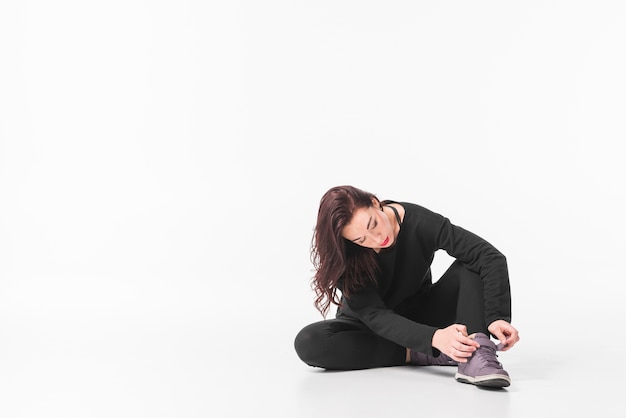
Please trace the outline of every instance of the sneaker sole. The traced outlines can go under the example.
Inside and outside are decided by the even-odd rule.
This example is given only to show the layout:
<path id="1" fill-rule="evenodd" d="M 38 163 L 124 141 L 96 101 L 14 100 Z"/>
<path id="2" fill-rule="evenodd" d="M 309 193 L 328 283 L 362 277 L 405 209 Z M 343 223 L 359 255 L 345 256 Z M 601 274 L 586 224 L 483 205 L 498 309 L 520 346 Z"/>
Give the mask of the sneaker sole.
<path id="1" fill-rule="evenodd" d="M 496 374 L 474 377 L 469 376 L 458 373 L 455 374 L 455 379 L 460 382 L 480 386 L 492 387 L 496 387 L 501 388 L 510 386 L 511 382 L 510 378 L 507 376 Z"/>

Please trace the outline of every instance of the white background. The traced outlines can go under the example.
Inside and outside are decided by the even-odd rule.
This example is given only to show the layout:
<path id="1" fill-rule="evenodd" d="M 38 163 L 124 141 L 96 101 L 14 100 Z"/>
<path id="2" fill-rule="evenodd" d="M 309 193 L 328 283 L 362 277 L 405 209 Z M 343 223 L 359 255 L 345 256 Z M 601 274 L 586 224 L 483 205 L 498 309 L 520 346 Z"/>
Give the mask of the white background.
<path id="1" fill-rule="evenodd" d="M 563 416 L 571 414 L 626 417 L 617 405 L 624 345 L 624 153 L 626 102 L 626 5 L 622 1 L 428 2 L 404 1 L 55 1 L 0 1 L 0 417 L 96 417 L 387 416 L 431 413 L 440 416 Z M 513 294 L 513 321 L 523 336 L 517 348 L 500 356 L 514 383 L 507 391 L 489 392 L 455 382 L 449 370 L 403 368 L 326 374 L 300 363 L 293 349 L 293 338 L 302 326 L 322 318 L 313 306 L 309 246 L 319 198 L 331 185 L 352 184 L 388 199 L 420 203 L 487 239 L 508 256 Z M 449 261 L 442 255 L 434 268 L 440 272 Z"/>

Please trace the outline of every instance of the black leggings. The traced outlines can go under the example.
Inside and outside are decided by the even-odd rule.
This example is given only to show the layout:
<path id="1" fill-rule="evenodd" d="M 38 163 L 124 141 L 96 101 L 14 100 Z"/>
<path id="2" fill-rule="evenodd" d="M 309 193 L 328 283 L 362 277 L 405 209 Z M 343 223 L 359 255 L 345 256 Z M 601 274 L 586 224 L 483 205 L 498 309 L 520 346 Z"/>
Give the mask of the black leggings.
<path id="1" fill-rule="evenodd" d="M 356 319 L 340 315 L 339 317 L 313 323 L 303 328 L 295 337 L 295 350 L 302 361 L 311 366 L 334 370 L 352 370 L 404 365 L 406 357 L 406 348 L 383 338 L 370 331 L 363 323 Z M 478 274 L 466 268 L 456 260 L 436 283 L 412 297 L 408 304 L 403 304 L 411 308 L 398 313 L 416 322 L 440 328 L 444 328 L 454 323 L 465 324 L 469 333 L 482 332 L 489 335 L 484 317 L 484 304 L 482 283 Z"/>

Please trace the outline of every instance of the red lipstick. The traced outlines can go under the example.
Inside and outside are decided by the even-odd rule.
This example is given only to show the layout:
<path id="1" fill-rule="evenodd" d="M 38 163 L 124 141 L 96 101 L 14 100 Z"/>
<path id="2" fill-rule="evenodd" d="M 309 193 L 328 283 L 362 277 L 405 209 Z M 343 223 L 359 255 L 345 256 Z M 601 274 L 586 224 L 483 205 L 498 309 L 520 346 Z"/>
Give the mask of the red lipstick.
<path id="1" fill-rule="evenodd" d="M 381 245 L 381 247 L 383 247 L 387 245 L 389 241 L 389 237 L 387 237 Z"/>

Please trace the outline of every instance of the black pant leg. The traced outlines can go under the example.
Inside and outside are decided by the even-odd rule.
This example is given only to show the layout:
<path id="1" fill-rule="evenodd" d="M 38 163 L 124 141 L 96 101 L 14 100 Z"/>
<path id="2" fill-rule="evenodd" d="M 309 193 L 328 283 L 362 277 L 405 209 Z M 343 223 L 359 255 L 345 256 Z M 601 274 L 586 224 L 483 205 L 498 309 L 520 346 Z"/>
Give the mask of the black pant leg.
<path id="1" fill-rule="evenodd" d="M 406 315 L 417 322 L 441 328 L 447 327 L 453 323 L 459 323 L 465 325 L 469 334 L 480 332 L 488 334 L 484 314 L 484 306 L 483 285 L 479 274 L 470 270 L 459 261 L 455 261 L 435 283 L 416 296 L 412 302 L 413 308 Z"/>
<path id="2" fill-rule="evenodd" d="M 361 321 L 345 318 L 336 318 L 313 323 L 303 328 L 297 335 L 294 343 L 296 351 L 301 360 L 310 366 L 319 367 L 331 370 L 354 370 L 381 367 L 396 366 L 405 364 L 406 349 L 373 333 Z"/>

